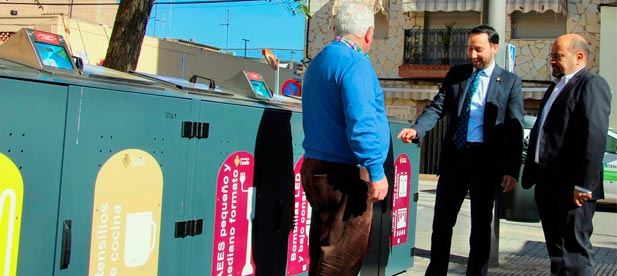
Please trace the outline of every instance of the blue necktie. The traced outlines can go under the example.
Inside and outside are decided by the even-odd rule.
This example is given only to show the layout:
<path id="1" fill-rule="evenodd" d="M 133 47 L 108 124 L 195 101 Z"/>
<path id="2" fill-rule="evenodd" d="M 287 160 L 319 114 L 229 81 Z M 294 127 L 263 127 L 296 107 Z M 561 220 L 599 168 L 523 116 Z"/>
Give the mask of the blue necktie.
<path id="1" fill-rule="evenodd" d="M 470 115 L 471 100 L 474 94 L 478 87 L 479 81 L 479 74 L 484 70 L 475 70 L 470 78 L 471 85 L 469 85 L 465 95 L 463 106 L 456 131 L 454 135 L 454 142 L 457 149 L 463 149 L 467 141 L 467 136 L 468 126 Z"/>

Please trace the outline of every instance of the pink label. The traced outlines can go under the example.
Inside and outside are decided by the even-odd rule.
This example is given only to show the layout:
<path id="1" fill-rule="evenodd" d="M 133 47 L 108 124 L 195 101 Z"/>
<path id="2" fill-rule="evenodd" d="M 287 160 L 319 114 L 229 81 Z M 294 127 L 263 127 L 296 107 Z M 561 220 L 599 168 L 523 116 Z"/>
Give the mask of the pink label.
<path id="1" fill-rule="evenodd" d="M 406 154 L 402 154 L 397 157 L 394 166 L 394 178 L 393 197 L 392 218 L 392 222 L 391 245 L 393 246 L 407 242 L 408 236 L 408 222 L 410 202 L 411 182 L 412 173 L 411 162 L 409 158 Z"/>
<path id="2" fill-rule="evenodd" d="M 239 151 L 232 154 L 222 164 L 217 176 L 216 209 L 214 221 L 214 239 L 212 267 L 212 275 L 254 275 L 254 265 L 252 260 L 251 247 L 252 215 L 254 192 L 253 184 L 254 166 L 254 157 L 248 152 Z"/>
<path id="3" fill-rule="evenodd" d="M 293 228 L 289 235 L 288 242 L 287 271 L 287 275 L 296 275 L 308 271 L 309 267 L 309 231 L 311 220 L 311 209 L 306 197 L 302 184 L 300 171 L 303 163 L 303 156 L 296 163 L 294 169 L 294 205 Z"/>

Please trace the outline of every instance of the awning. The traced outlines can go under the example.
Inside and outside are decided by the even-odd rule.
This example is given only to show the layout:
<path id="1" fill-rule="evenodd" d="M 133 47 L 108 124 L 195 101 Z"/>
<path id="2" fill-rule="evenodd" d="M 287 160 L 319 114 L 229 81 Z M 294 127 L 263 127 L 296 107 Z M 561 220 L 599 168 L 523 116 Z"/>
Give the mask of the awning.
<path id="1" fill-rule="evenodd" d="M 473 11 L 482 12 L 483 6 L 483 0 L 402 0 L 403 12 L 427 12 L 444 11 L 448 12 L 457 11 Z M 534 11 L 541 13 L 552 10 L 556 13 L 561 13 L 565 11 L 566 0 L 507 0 L 507 13 L 510 14 L 515 11 L 527 12 Z"/>
<path id="2" fill-rule="evenodd" d="M 561 13 L 566 11 L 566 0 L 508 0 L 507 5 L 507 13 L 510 14 L 515 11 L 527 12 L 534 11 L 541 13 L 552 10 L 556 13 Z"/>
<path id="3" fill-rule="evenodd" d="M 409 99 L 418 101 L 419 100 L 432 100 L 439 91 L 439 87 L 436 85 L 429 88 L 421 88 L 416 85 L 411 86 L 413 87 L 407 88 L 394 88 L 386 87 L 382 88 L 384 95 L 385 99 Z"/>
<path id="4" fill-rule="evenodd" d="M 399 88 L 383 87 L 384 95 L 386 99 L 394 98 L 397 99 L 425 100 L 432 100 L 436 96 L 439 91 L 439 87 L 436 85 L 428 87 L 423 86 L 422 88 L 417 85 L 413 85 L 409 88 Z M 547 87 L 522 87 L 523 99 L 528 100 L 542 100 Z"/>
<path id="5" fill-rule="evenodd" d="M 545 93 L 548 87 L 522 87 L 523 99 L 527 100 L 528 99 L 538 100 L 542 100 Z"/>
<path id="6" fill-rule="evenodd" d="M 444 11 L 448 12 L 455 11 L 475 11 L 482 12 L 482 0 L 402 0 L 403 8 L 403 12 L 421 12 L 428 11 L 426 12 Z"/>
<path id="7" fill-rule="evenodd" d="M 352 0 L 335 0 L 333 4 L 332 13 L 334 15 L 335 15 L 338 8 L 343 2 L 363 2 L 367 4 L 368 6 L 372 6 L 374 11 L 374 13 L 382 12 L 383 14 L 387 15 L 389 11 L 389 0 L 356 0 L 358 1 Z"/>

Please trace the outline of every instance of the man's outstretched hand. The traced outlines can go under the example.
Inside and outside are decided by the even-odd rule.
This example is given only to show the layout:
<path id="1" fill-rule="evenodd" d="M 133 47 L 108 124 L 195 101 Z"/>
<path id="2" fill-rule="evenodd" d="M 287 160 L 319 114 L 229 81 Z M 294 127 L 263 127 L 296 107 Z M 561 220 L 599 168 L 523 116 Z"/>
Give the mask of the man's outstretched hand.
<path id="1" fill-rule="evenodd" d="M 401 139 L 403 143 L 407 144 L 412 142 L 417 136 L 417 132 L 415 129 L 411 128 L 403 128 L 399 133 L 397 137 L 397 139 Z"/>

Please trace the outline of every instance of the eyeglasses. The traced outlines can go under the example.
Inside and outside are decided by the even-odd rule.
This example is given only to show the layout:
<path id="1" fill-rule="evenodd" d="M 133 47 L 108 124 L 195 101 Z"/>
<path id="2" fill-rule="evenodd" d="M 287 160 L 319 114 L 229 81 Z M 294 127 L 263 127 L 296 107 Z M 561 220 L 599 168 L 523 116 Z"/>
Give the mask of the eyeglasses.
<path id="1" fill-rule="evenodd" d="M 553 60 L 557 61 L 561 60 L 561 58 L 565 57 L 565 55 L 557 53 L 553 53 L 555 54 L 549 54 L 549 60 Z"/>

